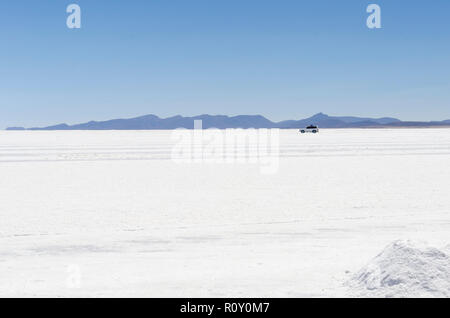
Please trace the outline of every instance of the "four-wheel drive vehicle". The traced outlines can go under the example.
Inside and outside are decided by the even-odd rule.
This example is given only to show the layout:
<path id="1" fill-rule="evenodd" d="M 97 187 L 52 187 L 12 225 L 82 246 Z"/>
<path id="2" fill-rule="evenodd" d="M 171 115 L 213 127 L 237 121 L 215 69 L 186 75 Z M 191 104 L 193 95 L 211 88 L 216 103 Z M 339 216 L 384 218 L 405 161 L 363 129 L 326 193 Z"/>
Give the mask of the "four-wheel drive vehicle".
<path id="1" fill-rule="evenodd" d="M 319 128 L 318 127 L 314 125 L 311 125 L 305 128 L 300 129 L 300 132 L 303 133 L 317 133 L 319 132 Z"/>

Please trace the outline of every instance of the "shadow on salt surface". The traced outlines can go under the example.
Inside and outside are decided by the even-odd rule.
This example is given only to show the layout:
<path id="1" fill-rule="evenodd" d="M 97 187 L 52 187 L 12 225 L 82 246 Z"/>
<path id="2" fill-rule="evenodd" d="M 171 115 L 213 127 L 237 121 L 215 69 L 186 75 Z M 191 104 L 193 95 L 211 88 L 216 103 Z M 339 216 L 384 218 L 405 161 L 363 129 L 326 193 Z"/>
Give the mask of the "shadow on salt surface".
<path id="1" fill-rule="evenodd" d="M 303 237 L 307 236 L 307 237 L 315 235 L 313 233 L 305 232 L 253 232 L 255 233 L 249 232 L 243 232 L 239 234 L 241 235 L 250 236 L 266 236 L 271 237 L 275 236 L 284 237 Z"/>
<path id="2" fill-rule="evenodd" d="M 178 236 L 172 240 L 160 239 L 152 237 L 147 238 L 143 238 L 121 241 L 118 243 L 122 243 L 136 245 L 141 245 L 145 246 L 150 245 L 166 245 L 180 243 L 188 243 L 186 244 L 195 243 L 205 243 L 223 240 L 225 238 L 218 236 Z M 168 249 L 164 249 L 164 251 L 169 251 Z"/>
<path id="3" fill-rule="evenodd" d="M 174 252 L 175 250 L 171 248 L 164 247 L 169 245 L 173 243 L 172 241 L 168 240 L 159 239 L 151 237 L 152 238 L 147 238 L 128 240 L 118 242 L 121 244 L 125 244 L 127 245 L 127 249 L 128 251 L 131 247 L 132 246 L 138 246 L 138 248 L 153 247 L 153 249 L 136 250 L 137 253 L 165 253 Z M 162 249 L 161 246 L 163 246 L 163 247 Z"/>
<path id="4" fill-rule="evenodd" d="M 319 232 L 331 232 L 331 233 L 335 232 L 344 233 L 349 233 L 347 232 L 352 231 L 351 229 L 343 228 L 317 228 L 316 230 Z"/>
<path id="5" fill-rule="evenodd" d="M 155 249 L 151 250 L 141 250 L 137 252 L 147 254 L 156 253 L 167 253 L 174 252 L 174 250 L 172 249 Z"/>
<path id="6" fill-rule="evenodd" d="M 172 242 L 168 240 L 164 240 L 155 238 L 143 238 L 141 239 L 137 239 L 122 241 L 119 243 L 127 243 L 143 245 L 160 244 L 168 244 L 172 243 Z"/>
<path id="7" fill-rule="evenodd" d="M 177 240 L 181 240 L 186 242 L 199 243 L 204 243 L 216 241 L 223 240 L 223 237 L 217 236 L 181 236 L 176 238 Z"/>
<path id="8" fill-rule="evenodd" d="M 19 254 L 12 252 L 0 252 L 0 262 L 5 262 L 6 260 L 6 259 L 19 256 L 21 254 Z"/>
<path id="9" fill-rule="evenodd" d="M 287 237 L 307 237 L 314 236 L 314 234 L 313 233 L 303 232 L 287 232 L 283 233 L 274 233 L 272 234 L 276 236 Z"/>
<path id="10" fill-rule="evenodd" d="M 73 254 L 92 253 L 110 253 L 117 252 L 120 250 L 111 248 L 106 248 L 94 245 L 75 245 L 59 246 L 54 245 L 50 246 L 46 246 L 28 249 L 35 253 L 50 255 Z"/>

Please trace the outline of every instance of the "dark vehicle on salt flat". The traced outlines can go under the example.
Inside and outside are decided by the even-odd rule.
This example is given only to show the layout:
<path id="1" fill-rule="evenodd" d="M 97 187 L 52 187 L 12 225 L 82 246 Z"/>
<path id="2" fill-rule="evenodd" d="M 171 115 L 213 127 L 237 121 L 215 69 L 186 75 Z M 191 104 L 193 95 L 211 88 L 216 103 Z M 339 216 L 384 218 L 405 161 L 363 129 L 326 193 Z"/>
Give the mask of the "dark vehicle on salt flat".
<path id="1" fill-rule="evenodd" d="M 300 129 L 300 132 L 303 133 L 318 133 L 319 131 L 319 130 L 318 126 L 314 125 L 310 125 L 305 128 Z"/>

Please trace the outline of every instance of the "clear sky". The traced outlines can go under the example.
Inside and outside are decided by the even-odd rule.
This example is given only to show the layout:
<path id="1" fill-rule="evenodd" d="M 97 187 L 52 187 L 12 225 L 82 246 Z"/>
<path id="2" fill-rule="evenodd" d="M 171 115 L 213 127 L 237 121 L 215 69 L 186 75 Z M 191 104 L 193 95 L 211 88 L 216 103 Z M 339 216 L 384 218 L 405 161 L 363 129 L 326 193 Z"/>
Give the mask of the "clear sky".
<path id="1" fill-rule="evenodd" d="M 450 0 L 375 0 L 371 1 L 353 0 L 129 0 L 1 0 L 0 5 L 0 128 L 11 126 L 41 126 L 65 122 L 70 124 L 92 120 L 132 117 L 152 113 L 160 116 L 210 114 L 261 114 L 273 120 L 302 118 L 320 112 L 336 115 L 392 116 L 407 120 L 435 120 L 450 119 Z M 366 7 L 373 2 L 381 6 L 382 12 L 382 29 L 372 30 L 366 27 Z M 82 8 L 82 28 L 77 31 L 66 27 L 66 6 L 77 3 Z"/>

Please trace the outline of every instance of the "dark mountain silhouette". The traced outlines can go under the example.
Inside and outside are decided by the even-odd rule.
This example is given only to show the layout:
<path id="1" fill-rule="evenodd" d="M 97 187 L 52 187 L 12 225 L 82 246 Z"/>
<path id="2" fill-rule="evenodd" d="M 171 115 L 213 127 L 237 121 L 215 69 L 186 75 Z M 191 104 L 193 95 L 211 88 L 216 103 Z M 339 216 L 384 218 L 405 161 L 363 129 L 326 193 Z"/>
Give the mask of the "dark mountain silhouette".
<path id="1" fill-rule="evenodd" d="M 319 113 L 311 117 L 305 119 L 295 120 L 287 120 L 279 122 L 273 122 L 260 115 L 242 115 L 233 117 L 222 115 L 203 115 L 192 117 L 177 116 L 166 118 L 161 118 L 155 115 L 147 115 L 139 117 L 127 119 L 117 119 L 105 121 L 92 121 L 85 123 L 73 125 L 62 124 L 40 128 L 31 128 L 25 130 L 162 130 L 181 128 L 194 129 L 194 120 L 202 120 L 202 125 L 203 129 L 214 128 L 224 129 L 229 128 L 273 128 L 292 129 L 305 127 L 311 124 L 317 125 L 321 128 L 353 128 L 376 127 L 418 127 L 441 126 L 450 126 L 450 120 L 427 122 L 405 122 L 395 118 L 383 117 L 385 118 L 369 118 L 349 116 L 329 116 L 323 113 Z M 21 127 L 11 127 L 6 130 L 24 130 L 26 129 Z"/>

